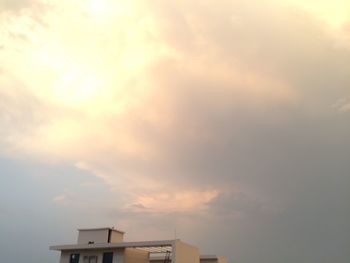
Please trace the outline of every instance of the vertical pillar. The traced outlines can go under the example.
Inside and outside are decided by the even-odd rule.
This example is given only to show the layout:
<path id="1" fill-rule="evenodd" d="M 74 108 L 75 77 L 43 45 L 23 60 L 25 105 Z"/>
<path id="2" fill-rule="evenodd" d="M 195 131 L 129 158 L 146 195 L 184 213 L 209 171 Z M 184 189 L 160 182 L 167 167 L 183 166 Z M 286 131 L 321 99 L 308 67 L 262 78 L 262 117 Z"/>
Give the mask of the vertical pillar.
<path id="1" fill-rule="evenodd" d="M 124 250 L 120 249 L 119 249 L 115 251 L 114 256 L 113 263 L 124 263 Z"/>
<path id="2" fill-rule="evenodd" d="M 171 263 L 176 263 L 176 240 L 175 240 L 172 245 L 171 261 Z"/>

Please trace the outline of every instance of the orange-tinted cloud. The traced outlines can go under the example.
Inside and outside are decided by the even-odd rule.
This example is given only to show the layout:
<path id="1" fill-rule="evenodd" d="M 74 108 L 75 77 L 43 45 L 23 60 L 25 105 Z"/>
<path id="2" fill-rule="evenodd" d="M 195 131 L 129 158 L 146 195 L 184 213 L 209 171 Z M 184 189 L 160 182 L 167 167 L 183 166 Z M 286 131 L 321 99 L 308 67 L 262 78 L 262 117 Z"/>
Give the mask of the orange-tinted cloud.
<path id="1" fill-rule="evenodd" d="M 295 69 L 308 66 L 308 61 L 300 61 L 303 53 L 321 57 L 328 44 L 313 42 L 313 36 L 319 32 L 311 26 L 303 31 L 302 25 L 294 24 L 295 14 L 282 9 L 281 14 L 266 6 L 266 15 L 250 9 L 246 4 L 225 2 L 210 7 L 212 3 L 182 2 L 167 5 L 159 1 L 152 4 L 141 1 L 131 1 L 123 4 L 115 1 L 92 1 L 61 1 L 50 5 L 40 13 L 23 12 L 10 15 L 2 14 L 6 22 L 0 59 L 8 62 L 1 65 L 1 99 L 7 103 L 3 110 L 2 125 L 8 127 L 2 138 L 5 154 L 21 155 L 50 160 L 67 160 L 105 180 L 112 189 L 124 190 L 133 197 L 126 204 L 138 203 L 149 208 L 161 207 L 163 211 L 176 210 L 175 204 L 179 201 L 184 204 L 179 210 L 205 206 L 224 187 L 222 182 L 193 185 L 194 177 L 200 176 L 201 171 L 192 171 L 191 158 L 196 159 L 197 149 L 225 149 L 225 143 L 240 143 L 250 119 L 272 121 L 277 110 L 297 107 L 308 95 L 302 75 L 294 76 Z M 265 23 L 252 28 L 248 22 L 255 16 Z M 177 185 L 168 194 L 164 194 L 163 188 L 171 184 Z M 193 155 L 184 158 L 187 146 L 193 147 Z M 288 42 L 296 38 L 302 43 L 300 47 Z M 247 12 L 251 12 L 248 17 L 243 16 Z M 269 26 L 275 30 L 270 33 Z"/>

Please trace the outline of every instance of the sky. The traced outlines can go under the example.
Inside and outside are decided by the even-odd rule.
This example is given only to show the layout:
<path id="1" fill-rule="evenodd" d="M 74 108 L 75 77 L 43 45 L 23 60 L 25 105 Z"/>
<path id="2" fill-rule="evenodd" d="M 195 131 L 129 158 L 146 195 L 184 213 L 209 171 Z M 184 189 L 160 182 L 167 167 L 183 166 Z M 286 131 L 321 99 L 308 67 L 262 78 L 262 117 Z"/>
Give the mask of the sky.
<path id="1" fill-rule="evenodd" d="M 232 263 L 344 263 L 349 261 L 350 226 L 350 2 L 343 0 L 218 0 L 127 0 L 0 0 L 0 252 L 3 262 L 53 263 L 59 261 L 59 253 L 49 250 L 49 245 L 76 243 L 77 228 L 113 226 L 126 232 L 126 240 L 150 240 L 178 238 L 198 246 L 203 254 L 225 255 Z"/>

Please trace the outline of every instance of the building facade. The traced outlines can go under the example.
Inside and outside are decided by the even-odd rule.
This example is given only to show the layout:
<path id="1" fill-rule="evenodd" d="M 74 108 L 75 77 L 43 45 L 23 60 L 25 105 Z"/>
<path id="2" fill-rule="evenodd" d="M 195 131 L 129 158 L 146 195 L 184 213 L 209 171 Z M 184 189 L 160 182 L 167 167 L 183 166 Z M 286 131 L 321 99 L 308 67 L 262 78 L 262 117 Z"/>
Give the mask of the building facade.
<path id="1" fill-rule="evenodd" d="M 178 239 L 172 240 L 143 241 L 135 242 L 124 242 L 124 232 L 111 228 L 79 229 L 77 244 L 51 246 L 50 250 L 61 251 L 59 263 L 171 263 L 229 263 L 224 257 L 219 257 L 214 255 L 206 256 L 199 254 L 199 249 Z"/>

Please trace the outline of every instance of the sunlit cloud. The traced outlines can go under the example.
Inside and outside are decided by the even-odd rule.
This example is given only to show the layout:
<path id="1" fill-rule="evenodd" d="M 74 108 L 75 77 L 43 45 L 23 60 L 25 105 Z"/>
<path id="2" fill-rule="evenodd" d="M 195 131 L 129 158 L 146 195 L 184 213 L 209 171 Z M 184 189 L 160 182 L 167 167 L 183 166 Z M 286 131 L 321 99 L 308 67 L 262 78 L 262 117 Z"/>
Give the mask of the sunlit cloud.
<path id="1" fill-rule="evenodd" d="M 191 211 L 195 208 L 198 210 L 204 209 L 208 202 L 214 198 L 218 193 L 215 191 L 202 191 L 204 192 L 196 191 L 180 191 L 173 193 L 171 189 L 168 191 L 138 197 L 135 203 L 130 205 L 130 208 L 137 211 L 137 209 L 149 209 L 153 212 L 159 213 L 178 212 L 182 212 Z"/>
<path id="2" fill-rule="evenodd" d="M 295 62 L 289 60 L 273 48 L 283 49 L 278 40 L 262 38 L 265 42 L 260 48 L 250 35 L 259 35 L 251 28 L 243 29 L 242 24 L 251 19 L 237 14 L 235 9 L 250 10 L 245 4 L 224 2 L 211 10 L 208 3 L 198 4 L 198 10 L 193 8 L 193 3 L 181 2 L 171 7 L 160 3 L 149 4 L 143 1 L 65 1 L 45 3 L 48 7 L 40 13 L 16 13 L 16 19 L 7 19 L 0 56 L 3 61 L 9 61 L 1 67 L 1 96 L 8 101 L 2 122 L 5 127 L 10 122 L 22 122 L 29 114 L 32 119 L 23 127 L 17 125 L 3 133 L 2 143 L 7 146 L 2 150 L 7 154 L 40 159 L 71 162 L 78 168 L 101 178 L 115 191 L 123 191 L 129 199 L 125 202 L 126 208 L 135 204 L 156 211 L 181 211 L 193 209 L 201 209 L 221 191 L 225 184 L 221 182 L 214 186 L 203 184 L 194 185 L 191 172 L 182 167 L 186 161 L 181 159 L 181 148 L 190 145 L 194 148 L 222 147 L 218 140 L 219 134 L 213 122 L 225 116 L 225 122 L 241 123 L 253 116 L 272 117 L 276 109 L 297 107 L 306 98 L 303 89 L 291 81 L 289 67 L 295 67 Z M 294 17 L 283 17 L 267 8 L 266 17 L 276 24 L 281 21 L 288 27 Z M 238 125 L 230 127 L 224 139 L 231 142 L 238 140 L 241 133 Z M 323 8 L 312 10 L 305 4 L 288 2 L 318 17 L 324 15 Z M 15 101 L 24 94 L 26 99 L 19 110 Z M 162 189 L 171 183 L 174 187 L 168 194 Z M 232 11 L 219 15 L 224 9 Z M 300 33 L 297 27 L 292 34 Z M 309 38 L 299 40 L 309 43 Z M 64 200 L 59 195 L 55 201 Z M 265 56 L 260 50 L 269 53 Z"/>
<path id="3" fill-rule="evenodd" d="M 349 21 L 349 16 L 350 6 L 349 2 L 345 0 L 325 1 L 310 0 L 304 1 L 298 0 L 296 1 L 285 0 L 281 1 L 284 2 L 290 6 L 293 6 L 297 8 L 301 8 L 310 13 L 330 24 L 330 26 L 335 27 L 335 28 L 340 27 Z"/>

